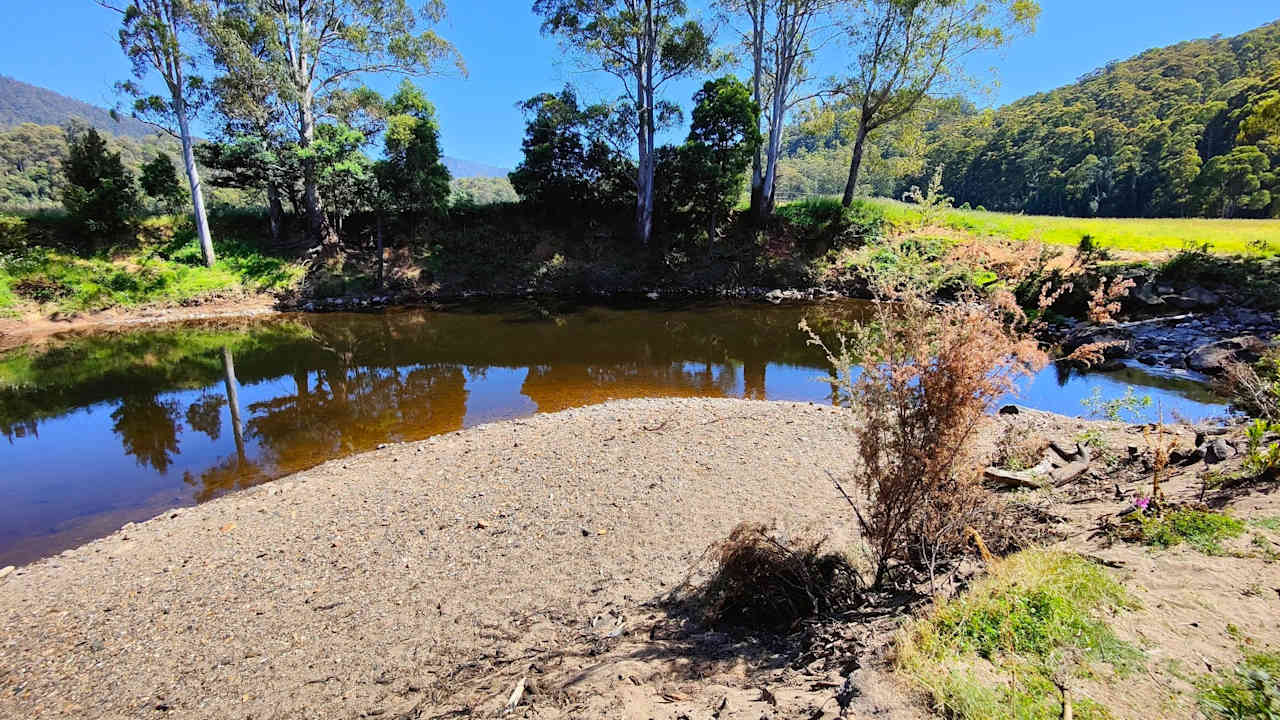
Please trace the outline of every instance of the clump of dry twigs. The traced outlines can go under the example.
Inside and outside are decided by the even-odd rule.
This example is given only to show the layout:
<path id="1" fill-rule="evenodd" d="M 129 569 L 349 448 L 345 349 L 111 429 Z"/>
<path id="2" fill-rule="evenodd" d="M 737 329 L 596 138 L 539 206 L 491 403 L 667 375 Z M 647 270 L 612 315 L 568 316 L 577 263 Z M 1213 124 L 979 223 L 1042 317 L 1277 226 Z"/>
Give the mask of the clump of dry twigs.
<path id="1" fill-rule="evenodd" d="M 698 590 L 695 599 L 711 623 L 783 631 L 809 618 L 833 614 L 855 604 L 862 589 L 857 572 L 843 555 L 824 551 L 825 539 L 786 538 L 763 524 L 742 523 L 724 540 L 712 548 L 715 571 L 709 581 Z"/>

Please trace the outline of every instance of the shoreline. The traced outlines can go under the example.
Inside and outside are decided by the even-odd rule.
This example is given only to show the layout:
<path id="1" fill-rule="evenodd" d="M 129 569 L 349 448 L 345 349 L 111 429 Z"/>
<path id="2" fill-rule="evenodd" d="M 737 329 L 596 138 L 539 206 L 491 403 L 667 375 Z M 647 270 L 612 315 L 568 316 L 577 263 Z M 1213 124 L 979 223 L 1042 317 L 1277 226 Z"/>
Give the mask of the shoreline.
<path id="1" fill-rule="evenodd" d="M 780 519 L 789 527 L 850 527 L 822 468 L 852 464 L 855 452 L 843 441 L 848 416 L 833 407 L 751 400 L 627 400 L 488 424 L 327 462 L 312 469 L 189 508 L 171 510 L 76 548 L 13 570 L 0 580 L 0 624 L 11 641 L 0 653 L 0 674 L 15 691 L 0 698 L 0 715 L 41 717 L 95 710 L 95 715 L 130 715 L 162 705 L 186 717 L 341 715 L 393 710 L 385 685 L 401 686 L 404 699 L 420 704 L 452 684 L 469 658 L 491 657 L 496 635 L 569 643 L 587 620 L 660 595 L 679 583 L 706 548 L 742 520 Z M 382 675 L 374 696 L 360 690 Z"/>
<path id="2" fill-rule="evenodd" d="M 624 400 L 483 425 L 331 461 L 267 484 L 125 526 L 110 536 L 0 575 L 0 629 L 8 639 L 0 651 L 0 717 L 139 717 L 171 712 L 176 717 L 506 717 L 513 686 L 525 692 L 515 717 L 693 718 L 842 717 L 831 696 L 847 681 L 857 685 L 852 715 L 904 720 L 928 717 L 917 688 L 906 687 L 886 653 L 905 614 L 851 621 L 845 628 L 861 666 L 809 656 L 804 633 L 743 635 L 707 625 L 671 599 L 674 589 L 706 578 L 708 549 L 742 521 L 772 524 L 780 533 L 827 536 L 827 548 L 857 557 L 856 523 L 828 474 L 857 471 L 848 411 L 827 406 L 760 400 L 650 399 Z M 1145 472 L 1087 473 L 1077 484 L 1026 498 L 1043 512 L 1016 515 L 1028 542 L 1096 559 L 1136 592 L 1138 608 L 1114 620 L 1123 640 L 1149 642 L 1179 661 L 1227 667 L 1237 653 L 1230 623 L 1239 623 L 1261 642 L 1277 641 L 1280 625 L 1246 621 L 1266 616 L 1272 600 L 1248 588 L 1280 586 L 1280 569 L 1236 540 L 1230 555 L 1208 557 L 1191 550 L 1163 551 L 1101 539 L 1089 529 L 1123 509 L 1151 482 Z M 1133 442 L 1134 426 L 1027 411 L 993 418 L 978 432 L 976 451 L 986 458 L 1007 428 L 1062 439 L 1097 430 L 1111 449 Z M 1080 693 L 1115 708 L 1117 717 L 1140 717 L 1175 682 L 1184 700 L 1196 691 L 1186 678 L 1152 666 L 1152 682 L 1138 689 L 1103 678 L 1081 679 Z M 1248 518 L 1274 515 L 1280 499 L 1248 490 L 1223 498 Z M 1166 480 L 1170 500 L 1191 503 L 1204 489 L 1193 467 Z M 1193 718 L 1195 703 L 1183 702 L 1168 717 Z M 1178 427 L 1175 436 L 1189 443 L 1195 428 Z"/>

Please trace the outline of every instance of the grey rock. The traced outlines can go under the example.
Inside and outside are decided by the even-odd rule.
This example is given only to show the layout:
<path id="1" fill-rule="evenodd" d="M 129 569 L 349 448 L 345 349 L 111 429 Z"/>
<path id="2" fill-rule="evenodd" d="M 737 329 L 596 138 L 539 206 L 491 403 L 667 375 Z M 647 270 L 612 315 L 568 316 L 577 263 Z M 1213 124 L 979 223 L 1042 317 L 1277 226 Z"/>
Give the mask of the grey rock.
<path id="1" fill-rule="evenodd" d="M 1266 343 L 1256 336 L 1240 336 L 1202 345 L 1187 353 L 1185 357 L 1186 367 L 1194 371 L 1209 374 L 1221 373 L 1229 362 L 1254 362 L 1266 349 Z"/>
<path id="2" fill-rule="evenodd" d="M 1236 450 L 1226 440 L 1219 438 L 1210 443 L 1205 446 L 1205 456 L 1206 462 L 1212 464 L 1224 461 L 1233 457 L 1236 455 Z"/>

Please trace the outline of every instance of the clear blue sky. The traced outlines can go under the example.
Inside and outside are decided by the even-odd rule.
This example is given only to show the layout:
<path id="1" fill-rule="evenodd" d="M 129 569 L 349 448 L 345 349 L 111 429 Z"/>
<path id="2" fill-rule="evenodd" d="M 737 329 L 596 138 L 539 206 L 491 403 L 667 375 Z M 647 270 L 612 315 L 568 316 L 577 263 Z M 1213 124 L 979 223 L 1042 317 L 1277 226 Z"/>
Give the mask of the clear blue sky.
<path id="1" fill-rule="evenodd" d="M 531 14 L 531 0 L 448 0 L 449 17 L 439 31 L 461 50 L 469 70 L 468 78 L 428 78 L 420 81 L 438 108 L 446 154 L 509 168 L 518 163 L 524 122 L 514 103 L 542 91 L 559 89 L 568 79 L 588 86 L 583 96 L 617 94 L 604 78 L 578 75 L 554 41 L 540 36 L 538 19 Z M 1216 34 L 1233 35 L 1280 17 L 1280 2 L 1273 0 L 1078 0 L 1041 0 L 1043 11 L 1036 35 L 1018 41 L 1001 53 L 975 58 L 970 69 L 983 77 L 994 67 L 1000 84 L 990 97 L 978 99 L 980 104 L 1001 104 L 1033 92 L 1052 89 L 1112 60 L 1129 57 L 1148 48 Z M 118 102 L 111 86 L 128 75 L 129 67 L 114 40 L 118 17 L 89 0 L 44 0 L 35 3 L 10 0 L 0 28 L 0 73 L 108 108 Z M 674 86 L 671 98 L 687 104 L 693 85 Z M 373 80 L 370 84 L 381 90 L 391 89 L 396 80 Z"/>

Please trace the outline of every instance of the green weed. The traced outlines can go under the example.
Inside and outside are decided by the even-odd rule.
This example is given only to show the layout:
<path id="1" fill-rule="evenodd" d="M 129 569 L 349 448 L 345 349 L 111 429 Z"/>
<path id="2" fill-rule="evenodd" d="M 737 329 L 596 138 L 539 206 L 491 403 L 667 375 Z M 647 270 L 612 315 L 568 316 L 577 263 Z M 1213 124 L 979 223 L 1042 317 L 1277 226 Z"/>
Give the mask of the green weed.
<path id="1" fill-rule="evenodd" d="M 1280 720 L 1280 652 L 1258 652 L 1246 650 L 1244 660 L 1230 671 L 1207 677 L 1198 682 L 1198 695 L 1201 709 L 1206 716 L 1215 720 Z"/>
<path id="2" fill-rule="evenodd" d="M 1239 536 L 1244 532 L 1245 524 L 1240 520 L 1225 514 L 1184 508 L 1159 515 L 1141 518 L 1141 536 L 1144 543 L 1161 548 L 1172 548 L 1185 542 L 1206 555 L 1223 555 L 1222 541 Z"/>
<path id="3" fill-rule="evenodd" d="M 1138 650 L 1117 638 L 1102 616 L 1134 606 L 1122 587 L 1100 568 L 1075 554 L 1032 549 L 1006 558 L 962 597 L 940 603 L 929 618 L 915 622 L 900 639 L 899 668 L 930 693 L 945 715 L 966 720 L 1013 717 L 1025 720 L 1057 719 L 1063 710 L 1054 680 L 1065 669 L 1081 673 L 1085 662 L 1103 662 L 1122 674 L 1135 667 L 1141 656 Z M 1082 718 L 1109 717 L 1104 707 L 1073 698 L 1076 715 Z"/>

